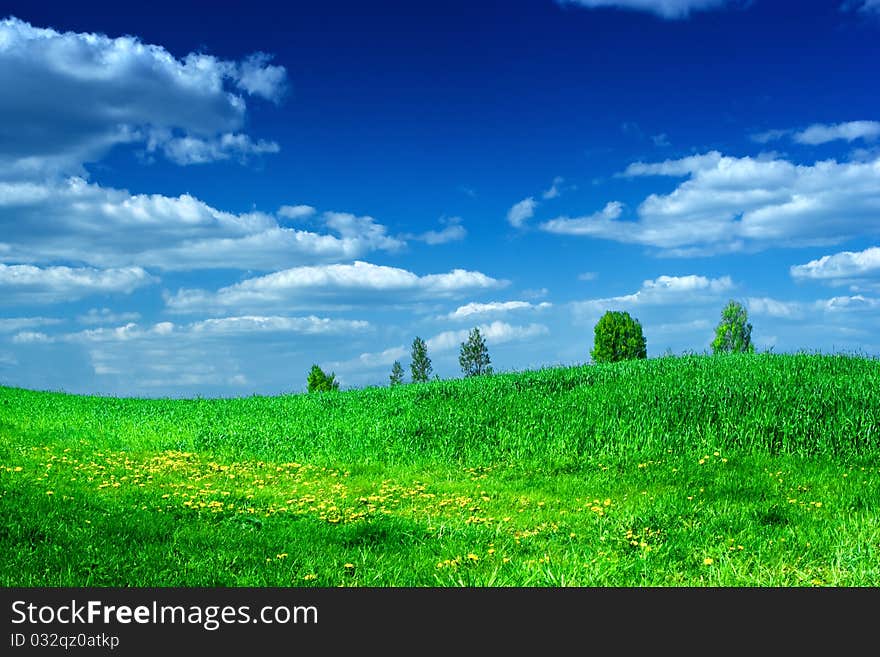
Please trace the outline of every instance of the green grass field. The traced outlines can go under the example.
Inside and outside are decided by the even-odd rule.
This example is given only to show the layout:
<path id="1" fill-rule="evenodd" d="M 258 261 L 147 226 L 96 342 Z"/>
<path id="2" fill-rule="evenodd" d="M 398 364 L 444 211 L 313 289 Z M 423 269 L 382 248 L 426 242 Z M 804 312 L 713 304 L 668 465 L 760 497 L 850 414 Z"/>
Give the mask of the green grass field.
<path id="1" fill-rule="evenodd" d="M 672 357 L 341 392 L 232 399 L 157 400 L 101 398 L 0 387 L 0 586 L 880 586 L 880 361 L 851 355 L 757 355 Z"/>

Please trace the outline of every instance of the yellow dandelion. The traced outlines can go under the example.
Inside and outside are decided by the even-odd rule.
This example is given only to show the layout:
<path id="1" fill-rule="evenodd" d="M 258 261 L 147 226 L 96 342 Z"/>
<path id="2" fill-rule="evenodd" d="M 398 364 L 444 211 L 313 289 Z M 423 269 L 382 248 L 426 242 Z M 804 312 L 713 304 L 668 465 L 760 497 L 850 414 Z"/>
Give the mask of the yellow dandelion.
<path id="1" fill-rule="evenodd" d="M 474 562 L 480 561 L 479 560 L 479 556 L 473 553 L 469 553 L 467 556 L 468 559 Z"/>
<path id="2" fill-rule="evenodd" d="M 15 472 L 20 472 L 24 469 L 20 466 L 16 466 L 13 470 Z"/>
<path id="3" fill-rule="evenodd" d="M 50 490 L 47 490 L 45 494 L 49 496 L 54 495 L 54 491 Z"/>
<path id="4" fill-rule="evenodd" d="M 353 570 L 355 567 L 356 566 L 352 563 L 345 563 L 343 567 L 347 570 Z"/>
<path id="5" fill-rule="evenodd" d="M 288 557 L 289 556 L 288 553 L 280 553 L 276 555 L 277 560 L 278 559 L 284 559 Z"/>
<path id="6" fill-rule="evenodd" d="M 317 579 L 317 575 L 315 574 L 308 574 L 303 577 L 303 580 L 310 581 Z"/>
<path id="7" fill-rule="evenodd" d="M 488 554 L 491 555 L 495 553 L 496 552 L 495 548 L 489 548 L 487 551 Z"/>
<path id="8" fill-rule="evenodd" d="M 707 557 L 703 560 L 703 564 L 707 566 L 710 565 L 712 565 L 714 561 L 712 558 L 708 557 Z"/>

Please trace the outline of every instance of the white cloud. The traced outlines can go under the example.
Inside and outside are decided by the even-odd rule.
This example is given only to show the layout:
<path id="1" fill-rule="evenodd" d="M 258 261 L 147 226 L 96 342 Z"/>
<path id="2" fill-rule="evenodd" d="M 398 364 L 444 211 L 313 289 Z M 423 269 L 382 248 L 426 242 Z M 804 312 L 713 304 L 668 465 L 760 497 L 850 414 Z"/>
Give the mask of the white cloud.
<path id="1" fill-rule="evenodd" d="M 231 268 L 269 270 L 299 264 L 356 258 L 374 250 L 397 250 L 405 243 L 388 235 L 386 228 L 371 217 L 332 212 L 322 214 L 323 225 L 336 235 L 281 227 L 275 217 L 261 212 L 234 214 L 219 210 L 188 194 L 175 197 L 141 194 L 133 195 L 124 190 L 105 188 L 76 177 L 60 182 L 0 182 L 0 261 L 47 263 L 58 261 L 80 262 L 101 267 L 140 266 L 171 270 L 191 270 L 209 268 Z"/>
<path id="2" fill-rule="evenodd" d="M 578 235 L 594 235 L 601 234 L 607 231 L 612 221 L 616 219 L 622 214 L 623 204 L 616 202 L 610 202 L 600 211 L 588 216 L 574 218 L 560 217 L 546 222 L 540 225 L 541 230 L 557 234 Z"/>
<path id="3" fill-rule="evenodd" d="M 519 228 L 523 226 L 525 222 L 533 216 L 537 203 L 531 196 L 513 205 L 507 213 L 507 221 L 514 227 Z"/>
<path id="4" fill-rule="evenodd" d="M 553 306 L 548 302 L 543 302 L 536 304 L 524 301 L 518 301 L 514 301 L 481 303 L 473 302 L 467 304 L 459 307 L 454 311 L 448 314 L 446 318 L 453 320 L 468 320 L 475 316 L 498 314 L 521 310 L 534 311 L 544 310 Z"/>
<path id="5" fill-rule="evenodd" d="M 765 315 L 770 317 L 795 320 L 801 320 L 817 314 L 830 315 L 844 315 L 848 316 L 853 313 L 868 312 L 880 309 L 880 299 L 858 295 L 852 296 L 840 296 L 807 302 L 795 301 L 782 301 L 767 297 L 753 298 L 747 298 L 747 305 L 749 312 L 755 315 Z"/>
<path id="6" fill-rule="evenodd" d="M 381 352 L 366 352 L 353 359 L 342 361 L 334 361 L 327 364 L 327 367 L 336 370 L 369 369 L 391 365 L 396 361 L 401 361 L 411 353 L 409 349 L 403 346 L 396 346 L 384 350 Z"/>
<path id="7" fill-rule="evenodd" d="M 17 126 L 4 137 L 3 152 L 0 156 L 0 174 L 8 179 L 59 174 L 84 175 L 83 164 L 100 159 L 113 145 L 148 141 L 152 129 L 176 131 L 186 137 L 209 139 L 234 132 L 244 125 L 246 104 L 241 92 L 277 101 L 282 91 L 286 75 L 283 67 L 268 65 L 266 55 L 257 55 L 238 62 L 223 60 L 204 54 L 191 53 L 179 60 L 159 45 L 145 44 L 133 36 L 112 38 L 102 34 L 63 32 L 37 27 L 13 17 L 0 21 L 0 86 L 8 92 L 0 95 L 0 122 Z"/>
<path id="8" fill-rule="evenodd" d="M 483 324 L 478 326 L 481 334 L 488 346 L 513 341 L 523 341 L 539 336 L 549 334 L 549 329 L 543 324 L 531 324 L 527 326 L 514 326 L 498 320 L 489 324 Z M 426 343 L 427 349 L 440 352 L 459 348 L 462 342 L 466 341 L 470 332 L 469 328 L 460 330 L 444 331 L 428 339 Z"/>
<path id="9" fill-rule="evenodd" d="M 650 137 L 655 146 L 660 147 L 665 147 L 670 146 L 670 142 L 666 133 L 656 134 Z"/>
<path id="10" fill-rule="evenodd" d="M 41 332 L 23 331 L 12 337 L 12 343 L 17 344 L 23 344 L 44 343 L 53 341 L 46 334 Z"/>
<path id="11" fill-rule="evenodd" d="M 394 361 L 401 361 L 408 374 L 408 367 L 404 361 L 411 355 L 411 348 L 401 345 L 397 345 L 378 352 L 365 352 L 352 359 L 328 362 L 325 367 L 334 371 L 373 370 L 392 365 Z M 480 324 L 478 327 L 488 346 L 517 341 L 525 341 L 549 333 L 549 328 L 540 324 L 532 324 L 525 326 L 515 326 L 504 322 L 496 321 L 489 324 Z M 442 353 L 459 349 L 461 343 L 467 340 L 471 329 L 442 331 L 425 340 L 429 356 L 435 353 Z"/>
<path id="12" fill-rule="evenodd" d="M 267 53 L 257 52 L 246 58 L 236 66 L 234 74 L 236 85 L 251 95 L 261 96 L 277 103 L 285 91 L 286 81 L 286 72 L 284 67 L 269 64 L 273 57 Z"/>
<path id="13" fill-rule="evenodd" d="M 657 163 L 636 162 L 629 165 L 622 175 L 623 177 L 646 176 L 654 175 L 659 176 L 686 176 L 716 168 L 723 158 L 720 152 L 713 151 L 704 154 L 682 158 L 677 160 L 668 160 Z"/>
<path id="14" fill-rule="evenodd" d="M 584 272 L 578 275 L 578 280 L 585 281 L 590 281 L 595 280 L 599 277 L 597 272 Z"/>
<path id="15" fill-rule="evenodd" d="M 27 328 L 52 325 L 58 324 L 64 321 L 57 318 L 35 317 L 14 317 L 12 318 L 0 318 L 0 333 L 6 333 L 18 331 Z"/>
<path id="16" fill-rule="evenodd" d="M 290 332 L 308 335 L 321 334 L 341 334 L 345 335 L 370 329 L 370 322 L 359 320 L 349 320 L 322 318 L 311 315 L 306 317 L 262 316 L 244 316 L 209 319 L 193 323 L 190 327 L 191 331 L 197 334 L 228 335 L 238 335 L 259 332 Z"/>
<path id="17" fill-rule="evenodd" d="M 168 339 L 181 340 L 199 340 L 208 337 L 219 337 L 223 338 L 271 333 L 293 333 L 303 335 L 348 335 L 369 330 L 371 326 L 368 321 L 324 318 L 311 315 L 304 317 L 276 316 L 236 316 L 208 319 L 185 324 L 177 324 L 166 321 L 144 326 L 131 322 L 115 327 L 102 327 L 75 332 L 52 335 L 30 332 L 21 332 L 12 340 L 19 343 L 32 342 L 102 343 Z"/>
<path id="18" fill-rule="evenodd" d="M 148 151 L 160 147 L 168 159 L 180 165 L 202 164 L 234 158 L 244 162 L 248 160 L 250 156 L 268 153 L 276 153 L 280 151 L 279 145 L 275 142 L 262 140 L 254 141 L 248 136 L 243 134 L 226 133 L 217 137 L 209 139 L 188 136 L 168 139 L 163 141 L 155 140 L 148 145 Z"/>
<path id="19" fill-rule="evenodd" d="M 856 10 L 861 13 L 870 14 L 875 14 L 880 15 L 880 0 L 846 0 L 841 7 L 844 10 Z"/>
<path id="20" fill-rule="evenodd" d="M 427 244 L 432 245 L 444 244 L 453 241 L 458 241 L 462 240 L 466 237 L 467 233 L 466 229 L 462 226 L 458 224 L 451 224 L 439 231 L 431 230 L 412 238 L 418 240 L 423 241 Z"/>
<path id="21" fill-rule="evenodd" d="M 0 292 L 7 303 L 50 303 L 75 300 L 94 294 L 121 293 L 128 294 L 138 288 L 155 282 L 154 278 L 138 266 L 116 269 L 73 268 L 64 266 L 58 266 L 42 268 L 29 265 L 8 265 L 0 264 Z"/>
<path id="22" fill-rule="evenodd" d="M 273 307 L 287 307 L 298 303 L 328 301 L 332 304 L 373 305 L 380 301 L 395 303 L 455 296 L 468 291 L 494 289 L 505 286 L 509 282 L 494 279 L 479 272 L 456 269 L 448 273 L 419 276 L 407 270 L 355 260 L 354 264 L 341 264 L 297 267 L 250 279 L 214 292 L 196 289 L 184 289 L 166 298 L 167 308 L 175 312 L 214 311 L 227 308 L 242 309 Z"/>
<path id="23" fill-rule="evenodd" d="M 405 238 L 423 242 L 429 245 L 437 245 L 455 241 L 463 240 L 467 234 L 466 229 L 462 226 L 460 217 L 441 218 L 441 222 L 445 227 L 440 230 L 432 230 L 419 234 L 409 234 L 402 236 Z"/>
<path id="24" fill-rule="evenodd" d="M 672 193 L 649 195 L 638 208 L 639 221 L 617 221 L 607 206 L 605 216 L 594 215 L 580 220 L 559 219 L 543 224 L 544 229 L 661 248 L 664 255 L 689 256 L 771 248 L 833 245 L 851 239 L 880 233 L 880 158 L 866 162 L 819 161 L 812 165 L 801 165 L 775 158 L 725 157 L 715 151 L 702 155 L 652 164 L 634 163 L 624 172 L 625 176 L 649 175 L 688 176 Z"/>
<path id="25" fill-rule="evenodd" d="M 795 133 L 793 137 L 794 141 L 804 144 L 813 145 L 821 144 L 836 140 L 843 140 L 851 142 L 858 139 L 873 140 L 880 136 L 880 122 L 874 121 L 853 121 L 835 124 L 813 124 L 803 131 Z"/>
<path id="26" fill-rule="evenodd" d="M 278 215 L 285 218 L 294 220 L 307 218 L 312 216 L 316 213 L 316 209 L 314 207 L 307 205 L 297 205 L 293 206 L 285 205 L 278 210 Z"/>
<path id="27" fill-rule="evenodd" d="M 856 279 L 880 275 L 880 247 L 872 247 L 859 252 L 844 251 L 831 255 L 826 255 L 802 265 L 795 265 L 790 268 L 791 276 L 797 280 L 819 280 L 828 282 L 833 285 L 850 284 Z"/>
<path id="28" fill-rule="evenodd" d="M 91 325 L 98 324 L 127 323 L 139 320 L 141 316 L 136 312 L 122 312 L 118 313 L 113 311 L 109 308 L 104 307 L 100 309 L 92 308 L 86 313 L 77 317 L 77 321 L 82 324 Z"/>
<path id="29" fill-rule="evenodd" d="M 571 303 L 572 308 L 576 315 L 593 315 L 610 310 L 648 306 L 676 305 L 686 303 L 690 305 L 717 300 L 724 294 L 735 287 L 730 277 L 710 278 L 698 275 L 672 276 L 662 275 L 656 278 L 643 281 L 641 288 L 634 293 L 613 297 L 593 299 Z"/>
<path id="30" fill-rule="evenodd" d="M 763 144 L 781 139 L 792 132 L 791 130 L 779 129 L 772 129 L 750 135 L 752 141 Z"/>
<path id="31" fill-rule="evenodd" d="M 561 4 L 576 4 L 588 8 L 613 8 L 626 10 L 650 12 L 666 19 L 685 19 L 694 11 L 704 11 L 718 8 L 730 3 L 730 0 L 556 0 Z"/>
<path id="32" fill-rule="evenodd" d="M 560 187 L 564 182 L 564 178 L 558 176 L 553 179 L 551 187 L 542 193 L 542 198 L 546 200 L 556 198 L 561 195 L 561 191 Z"/>
<path id="33" fill-rule="evenodd" d="M 750 314 L 759 316 L 764 315 L 771 317 L 791 319 L 789 318 L 803 318 L 805 310 L 805 304 L 794 301 L 782 301 L 766 297 L 749 297 L 746 301 L 746 306 Z"/>

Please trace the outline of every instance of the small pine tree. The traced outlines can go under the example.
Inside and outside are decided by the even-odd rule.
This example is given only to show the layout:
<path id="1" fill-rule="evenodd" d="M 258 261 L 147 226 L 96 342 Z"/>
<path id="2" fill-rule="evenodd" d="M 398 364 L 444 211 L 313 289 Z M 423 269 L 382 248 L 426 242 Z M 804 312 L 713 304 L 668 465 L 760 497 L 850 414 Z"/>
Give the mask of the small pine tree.
<path id="1" fill-rule="evenodd" d="M 428 356 L 426 343 L 421 338 L 417 336 L 412 343 L 411 358 L 411 377 L 413 382 L 424 382 L 428 381 L 432 370 L 431 360 Z"/>
<path id="2" fill-rule="evenodd" d="M 754 347 L 751 342 L 752 325 L 748 321 L 748 315 L 746 309 L 737 302 L 730 300 L 721 313 L 721 319 L 715 330 L 715 337 L 711 343 L 712 354 L 727 353 L 754 353 Z"/>
<path id="3" fill-rule="evenodd" d="M 490 358 L 486 344 L 478 328 L 476 327 L 470 331 L 467 341 L 461 343 L 459 362 L 465 377 L 477 376 L 492 373 L 492 368 L 490 364 Z"/>
<path id="4" fill-rule="evenodd" d="M 390 385 L 392 386 L 399 385 L 403 383 L 404 375 L 404 371 L 402 366 L 399 361 L 394 361 L 389 379 L 390 379 Z"/>
<path id="5" fill-rule="evenodd" d="M 646 341 L 639 321 L 631 317 L 628 312 L 618 311 L 607 311 L 600 319 L 594 328 L 594 345 L 591 355 L 593 361 L 597 363 L 606 362 L 614 362 L 631 359 L 643 359 L 647 357 L 646 348 Z"/>
<path id="6" fill-rule="evenodd" d="M 309 373 L 307 381 L 308 392 L 325 392 L 339 389 L 339 384 L 335 379 L 335 372 L 328 375 L 315 363 Z"/>

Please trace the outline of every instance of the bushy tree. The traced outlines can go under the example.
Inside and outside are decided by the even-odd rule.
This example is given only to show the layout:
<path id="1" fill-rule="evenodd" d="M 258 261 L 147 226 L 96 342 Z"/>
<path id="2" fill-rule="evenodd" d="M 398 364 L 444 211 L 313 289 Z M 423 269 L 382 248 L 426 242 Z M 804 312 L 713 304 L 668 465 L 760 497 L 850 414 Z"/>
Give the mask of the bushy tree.
<path id="1" fill-rule="evenodd" d="M 425 382 L 429 379 L 432 369 L 431 360 L 428 356 L 426 343 L 421 338 L 417 336 L 412 343 L 411 356 L 411 377 L 413 382 Z"/>
<path id="2" fill-rule="evenodd" d="M 646 343 L 641 324 L 624 311 L 607 311 L 600 319 L 594 328 L 594 346 L 591 352 L 592 360 L 597 363 L 610 362 L 632 359 L 643 359 L 647 357 Z"/>
<path id="3" fill-rule="evenodd" d="M 390 379 L 390 385 L 393 386 L 398 385 L 403 383 L 404 375 L 404 371 L 402 366 L 399 361 L 394 361 L 389 379 Z"/>
<path id="4" fill-rule="evenodd" d="M 307 383 L 309 393 L 318 392 L 330 391 L 339 389 L 339 384 L 335 379 L 335 372 L 328 375 L 315 363 L 309 373 Z"/>
<path id="5" fill-rule="evenodd" d="M 725 353 L 754 353 L 754 348 L 751 342 L 752 325 L 748 321 L 748 315 L 746 309 L 736 301 L 730 300 L 721 313 L 721 319 L 715 330 L 715 337 L 711 343 L 712 354 Z"/>
<path id="6" fill-rule="evenodd" d="M 465 377 L 477 376 L 484 374 L 492 374 L 492 369 L 490 362 L 490 358 L 486 344 L 478 328 L 476 327 L 470 331 L 467 341 L 461 343 L 459 361 L 463 373 Z"/>

